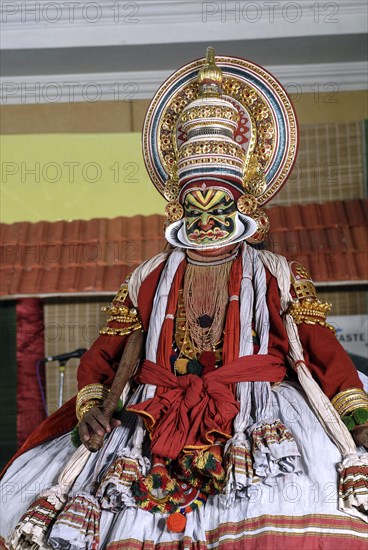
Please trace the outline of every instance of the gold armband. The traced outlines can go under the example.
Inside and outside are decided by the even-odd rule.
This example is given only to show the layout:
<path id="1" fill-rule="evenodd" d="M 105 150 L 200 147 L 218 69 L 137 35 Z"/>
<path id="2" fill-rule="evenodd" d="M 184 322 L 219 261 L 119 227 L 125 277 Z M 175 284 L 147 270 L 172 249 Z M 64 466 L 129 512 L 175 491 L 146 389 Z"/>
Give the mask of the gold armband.
<path id="1" fill-rule="evenodd" d="M 139 315 L 138 311 L 135 307 L 130 308 L 126 306 L 123 306 L 111 304 L 110 306 L 105 306 L 101 308 L 101 311 L 109 315 L 107 322 L 114 321 L 125 323 L 134 323 L 139 321 Z"/>
<path id="2" fill-rule="evenodd" d="M 333 406 L 341 417 L 348 415 L 355 411 L 357 409 L 363 408 L 368 409 L 368 397 L 367 393 L 363 390 L 358 388 L 350 388 L 340 392 L 333 397 L 331 401 Z"/>
<path id="3" fill-rule="evenodd" d="M 122 336 L 128 335 L 135 331 L 141 329 L 142 327 L 142 323 L 138 322 L 134 324 L 123 328 L 105 327 L 98 332 L 102 335 L 106 335 L 115 336 L 115 335 Z"/>
<path id="4" fill-rule="evenodd" d="M 287 312 L 293 319 L 296 324 L 305 323 L 311 325 L 319 324 L 321 326 L 329 328 L 335 334 L 335 330 L 331 325 L 326 322 L 326 317 L 332 306 L 328 303 L 322 303 L 318 298 L 314 284 L 307 270 L 299 263 L 293 261 L 289 263 L 291 279 L 291 286 L 294 291 L 296 297 L 295 301 L 291 303 Z"/>
<path id="5" fill-rule="evenodd" d="M 113 301 L 109 306 L 102 307 L 101 311 L 108 315 L 107 323 L 113 322 L 116 323 L 121 323 L 127 325 L 120 328 L 108 326 L 102 328 L 99 332 L 101 335 L 122 336 L 128 335 L 133 332 L 142 328 L 142 324 L 138 309 L 134 307 L 129 307 L 124 304 L 128 296 L 128 285 L 127 283 L 128 277 L 118 292 Z"/>
<path id="6" fill-rule="evenodd" d="M 295 323 L 298 324 L 304 323 L 312 325 L 318 324 L 329 329 L 334 333 L 336 333 L 334 327 L 327 323 L 326 320 L 327 314 L 332 306 L 328 303 L 321 303 L 318 299 L 310 298 L 306 298 L 301 301 L 297 300 L 292 303 L 286 312 L 291 315 Z"/>
<path id="7" fill-rule="evenodd" d="M 95 406 L 99 406 L 104 400 L 108 395 L 110 389 L 101 384 L 91 384 L 86 386 L 79 391 L 77 395 L 76 404 L 76 416 L 80 422 L 84 414 L 90 409 Z"/>

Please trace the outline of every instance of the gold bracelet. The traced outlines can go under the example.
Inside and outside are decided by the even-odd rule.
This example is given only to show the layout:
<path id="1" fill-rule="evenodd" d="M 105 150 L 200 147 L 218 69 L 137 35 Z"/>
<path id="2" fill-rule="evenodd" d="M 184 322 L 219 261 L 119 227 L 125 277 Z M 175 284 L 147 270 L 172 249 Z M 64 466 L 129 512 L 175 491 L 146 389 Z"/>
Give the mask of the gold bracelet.
<path id="1" fill-rule="evenodd" d="M 357 388 L 349 388 L 342 391 L 337 394 L 332 398 L 331 402 L 340 416 L 348 415 L 358 408 L 368 408 L 368 396 L 364 390 Z"/>
<path id="2" fill-rule="evenodd" d="M 105 399 L 109 392 L 109 388 L 101 384 L 89 384 L 80 390 L 77 395 L 77 403 L 81 404 L 86 401 L 93 399 Z"/>
<path id="3" fill-rule="evenodd" d="M 109 388 L 108 388 L 102 384 L 89 384 L 80 390 L 77 395 L 76 404 L 76 415 L 79 421 L 83 415 L 86 411 L 86 407 L 90 408 L 97 404 L 101 404 L 105 400 L 109 393 Z M 93 403 L 93 405 L 90 404 Z"/>

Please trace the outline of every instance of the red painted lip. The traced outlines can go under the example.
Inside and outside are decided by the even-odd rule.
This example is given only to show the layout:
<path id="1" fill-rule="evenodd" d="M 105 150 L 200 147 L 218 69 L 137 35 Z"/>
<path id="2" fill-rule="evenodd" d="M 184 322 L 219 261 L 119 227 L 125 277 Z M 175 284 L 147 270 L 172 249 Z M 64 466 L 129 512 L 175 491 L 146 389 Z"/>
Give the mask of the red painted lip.
<path id="1" fill-rule="evenodd" d="M 198 234 L 194 234 L 190 236 L 190 239 L 196 241 L 200 241 L 206 238 L 208 238 L 217 240 L 227 235 L 227 232 L 221 230 L 217 230 L 217 232 L 215 228 L 215 231 L 211 230 L 210 230 L 206 232 L 202 231 Z"/>

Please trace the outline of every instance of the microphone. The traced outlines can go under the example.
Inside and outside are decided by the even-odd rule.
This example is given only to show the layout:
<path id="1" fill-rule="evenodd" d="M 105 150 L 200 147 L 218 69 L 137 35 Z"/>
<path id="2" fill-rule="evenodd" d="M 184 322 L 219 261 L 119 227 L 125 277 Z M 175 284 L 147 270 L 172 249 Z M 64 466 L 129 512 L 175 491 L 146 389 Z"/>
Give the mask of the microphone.
<path id="1" fill-rule="evenodd" d="M 79 358 L 88 350 L 85 348 L 79 348 L 74 351 L 66 353 L 53 356 L 49 356 L 43 359 L 43 362 L 60 361 L 64 362 L 72 358 Z"/>

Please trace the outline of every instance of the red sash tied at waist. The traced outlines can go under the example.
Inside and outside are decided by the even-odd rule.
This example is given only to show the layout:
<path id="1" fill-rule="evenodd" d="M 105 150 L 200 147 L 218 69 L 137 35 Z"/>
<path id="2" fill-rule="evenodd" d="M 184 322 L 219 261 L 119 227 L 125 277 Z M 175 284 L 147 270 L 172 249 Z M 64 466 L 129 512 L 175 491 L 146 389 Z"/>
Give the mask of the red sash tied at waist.
<path id="1" fill-rule="evenodd" d="M 232 422 L 240 407 L 234 396 L 231 384 L 235 383 L 257 381 L 280 382 L 286 374 L 286 367 L 279 358 L 267 354 L 241 357 L 201 377 L 191 374 L 177 377 L 168 370 L 148 360 L 144 361 L 135 378 L 138 383 L 165 387 L 165 393 L 158 393 L 152 398 L 129 407 L 128 409 L 142 416 L 151 435 L 151 449 L 153 453 L 174 460 L 183 449 L 203 447 L 213 443 L 217 434 L 231 438 Z"/>

